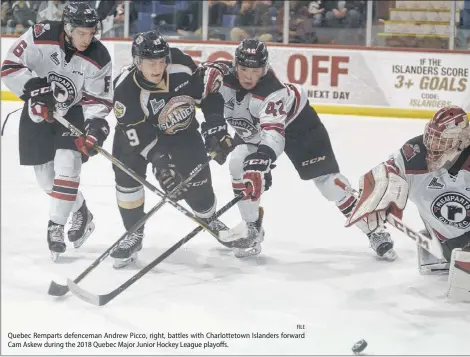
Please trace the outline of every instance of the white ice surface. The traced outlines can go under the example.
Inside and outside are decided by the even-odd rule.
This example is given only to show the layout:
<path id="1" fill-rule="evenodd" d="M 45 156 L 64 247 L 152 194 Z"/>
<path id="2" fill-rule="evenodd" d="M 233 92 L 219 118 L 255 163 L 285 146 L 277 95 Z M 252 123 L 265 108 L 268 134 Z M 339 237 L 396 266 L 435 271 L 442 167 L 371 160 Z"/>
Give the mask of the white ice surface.
<path id="1" fill-rule="evenodd" d="M 446 277 L 420 276 L 416 267 L 415 247 L 412 241 L 397 231 L 392 231 L 399 259 L 392 263 L 377 260 L 364 235 L 356 228 L 343 228 L 344 220 L 334 205 L 323 198 L 312 182 L 301 181 L 285 155 L 281 157 L 275 170 L 273 187 L 263 198 L 266 235 L 262 254 L 254 260 L 239 261 L 205 232 L 199 234 L 112 302 L 102 308 L 89 305 L 71 294 L 59 299 L 46 295 L 51 279 L 64 285 L 67 277 L 74 278 L 114 242 L 124 231 L 116 204 L 113 173 L 110 163 L 100 156 L 94 157 L 83 167 L 80 186 L 95 217 L 96 231 L 78 251 L 70 245 L 57 263 L 51 262 L 46 242 L 46 230 L 48 218 L 48 198 L 36 184 L 32 168 L 18 166 L 18 133 L 19 111 L 9 119 L 1 144 L 1 258 L 1 353 L 8 354 L 342 354 L 351 354 L 351 347 L 359 339 L 368 340 L 367 354 L 470 354 L 470 305 L 445 301 Z M 422 132 L 425 121 L 331 116 L 323 115 L 341 170 L 356 187 L 360 175 L 384 159 L 408 139 Z M 206 338 L 194 340 L 165 338 L 162 342 L 226 342 L 229 347 L 212 349 L 166 348 L 33 348 L 7 347 L 13 342 L 25 342 L 33 339 L 10 339 L 8 333 L 67 333 L 89 333 L 157 333 L 197 332 L 228 333 L 306 333 L 305 339 L 254 339 Z M 193 229 L 195 225 L 168 204 L 146 224 L 146 236 L 138 267 L 117 271 L 113 269 L 111 259 L 107 259 L 79 285 L 95 293 L 109 292 Z M 213 181 L 220 207 L 232 197 L 228 167 L 212 164 Z M 409 204 L 404 220 L 418 229 L 422 226 L 414 207 Z M 239 222 L 238 210 L 234 209 L 222 217 L 231 226 Z M 19 107 L 19 103 L 2 102 L 1 109 L 3 122 L 8 112 Z M 52 338 L 48 342 L 104 342 L 104 340 Z M 146 204 L 147 210 L 159 200 L 147 191 Z M 104 148 L 111 150 L 112 133 Z M 147 340 L 129 338 L 129 342 L 143 342 Z M 304 325 L 306 330 L 297 330 L 296 325 Z M 127 341 L 108 338 L 108 342 Z"/>

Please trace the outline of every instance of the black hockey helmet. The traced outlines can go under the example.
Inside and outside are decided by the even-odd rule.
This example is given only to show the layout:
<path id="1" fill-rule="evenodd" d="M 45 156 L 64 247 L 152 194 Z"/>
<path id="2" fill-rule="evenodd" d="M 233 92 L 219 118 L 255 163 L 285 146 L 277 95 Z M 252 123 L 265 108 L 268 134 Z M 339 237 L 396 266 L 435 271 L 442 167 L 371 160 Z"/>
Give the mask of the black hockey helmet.
<path id="1" fill-rule="evenodd" d="M 78 27 L 82 27 L 89 28 L 98 27 L 100 21 L 99 16 L 96 10 L 89 5 L 88 2 L 72 2 L 66 6 L 63 12 L 62 19 L 64 26 L 68 26 L 72 28 L 70 30 Z"/>
<path id="2" fill-rule="evenodd" d="M 234 68 L 238 65 L 251 68 L 264 68 L 265 70 L 264 75 L 267 71 L 268 65 L 268 60 L 269 56 L 268 51 L 263 41 L 258 40 L 254 39 L 244 39 L 237 48 L 235 52 L 234 63 Z"/>
<path id="3" fill-rule="evenodd" d="M 154 59 L 165 58 L 167 64 L 171 63 L 170 47 L 167 41 L 160 35 L 158 31 L 150 31 L 146 32 L 138 33 L 135 37 L 132 44 L 132 55 L 134 59 L 134 63 L 140 59 Z"/>

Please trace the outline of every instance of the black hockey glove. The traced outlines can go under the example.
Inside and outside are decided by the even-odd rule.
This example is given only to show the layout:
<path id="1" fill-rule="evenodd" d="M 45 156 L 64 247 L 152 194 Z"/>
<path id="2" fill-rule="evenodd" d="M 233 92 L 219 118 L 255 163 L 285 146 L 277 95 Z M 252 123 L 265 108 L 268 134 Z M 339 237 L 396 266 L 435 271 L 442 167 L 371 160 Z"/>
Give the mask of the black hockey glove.
<path id="1" fill-rule="evenodd" d="M 251 190 L 250 195 L 253 201 L 257 200 L 261 197 L 262 193 L 268 190 L 272 184 L 272 176 L 271 171 L 276 165 L 272 164 L 271 158 L 265 153 L 258 151 L 246 157 L 243 163 L 244 171 L 243 178 L 243 182 L 246 187 Z"/>
<path id="2" fill-rule="evenodd" d="M 28 114 L 32 121 L 39 123 L 45 120 L 50 123 L 54 122 L 53 114 L 56 101 L 53 95 L 51 87 L 46 78 L 35 77 L 27 81 L 24 87 L 21 99 L 28 102 Z"/>
<path id="3" fill-rule="evenodd" d="M 85 122 L 85 136 L 81 136 L 75 139 L 75 144 L 78 150 L 84 154 L 88 156 L 93 156 L 98 153 L 94 147 L 95 145 L 102 146 L 108 135 L 110 130 L 109 125 L 105 119 L 99 118 L 94 118 L 92 119 L 87 119 Z"/>
<path id="4" fill-rule="evenodd" d="M 227 126 L 225 123 L 221 124 L 203 122 L 201 125 L 201 132 L 204 139 L 206 148 L 210 153 L 215 152 L 216 154 L 214 160 L 221 165 L 223 165 L 231 151 L 235 148 L 234 139 L 227 133 Z"/>
<path id="5" fill-rule="evenodd" d="M 153 166 L 153 172 L 161 187 L 166 193 L 170 193 L 174 188 L 180 184 L 183 180 L 182 176 L 176 171 L 174 164 L 172 164 L 168 154 L 158 153 L 158 152 L 153 155 L 151 162 Z M 170 198 L 176 201 L 184 198 L 184 194 L 188 189 L 188 185 L 183 185 L 180 190 L 171 196 Z"/>

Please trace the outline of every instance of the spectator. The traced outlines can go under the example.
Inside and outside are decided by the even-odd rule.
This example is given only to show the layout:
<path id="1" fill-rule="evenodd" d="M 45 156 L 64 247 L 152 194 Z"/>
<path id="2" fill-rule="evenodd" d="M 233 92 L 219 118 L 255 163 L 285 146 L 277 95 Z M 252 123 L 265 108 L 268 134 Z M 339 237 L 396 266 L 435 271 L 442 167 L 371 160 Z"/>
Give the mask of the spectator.
<path id="1" fill-rule="evenodd" d="M 325 12 L 325 26 L 331 28 L 340 28 L 341 30 L 335 31 L 336 38 L 332 41 L 338 40 L 342 43 L 350 44 L 354 42 L 353 38 L 357 36 L 358 32 L 349 30 L 353 28 L 360 28 L 363 18 L 365 1 L 351 0 L 342 0 L 338 1 L 330 0 L 325 0 L 324 4 Z"/>
<path id="2" fill-rule="evenodd" d="M 261 25 L 260 21 L 263 19 L 257 14 L 256 7 L 261 5 L 254 1 L 242 1 L 241 3 L 239 12 L 235 20 L 235 27 L 231 30 L 230 35 L 232 41 L 240 41 L 246 38 L 256 38 L 256 37 L 265 42 L 269 42 L 273 40 L 273 36 L 268 33 L 264 33 L 260 35 L 256 32 L 256 27 Z M 264 5 L 262 1 L 261 6 Z"/>
<path id="3" fill-rule="evenodd" d="M 37 15 L 36 22 L 40 22 L 45 20 L 58 21 L 62 20 L 62 14 L 64 9 L 67 5 L 69 1 L 58 0 L 53 0 L 49 1 L 41 1 L 39 6 Z"/>
<path id="4" fill-rule="evenodd" d="M 313 26 L 316 27 L 321 27 L 323 20 L 324 13 L 323 0 L 316 0 L 314 1 L 310 1 L 308 8 L 308 11 L 310 16 L 313 20 Z"/>
<path id="5" fill-rule="evenodd" d="M 30 1 L 15 1 L 12 5 L 12 17 L 7 23 L 7 27 L 13 30 L 15 34 L 21 34 L 25 32 L 29 27 L 35 24 L 36 20 L 36 9 L 37 3 Z"/>
<path id="6" fill-rule="evenodd" d="M 325 12 L 326 10 L 325 19 L 327 27 L 331 27 L 338 28 L 336 27 L 358 28 L 360 25 L 362 18 L 362 13 L 361 4 L 363 7 L 363 1 L 347 0 L 338 1 L 330 0 L 325 0 Z"/>
<path id="7" fill-rule="evenodd" d="M 318 43 L 314 25 L 314 19 L 310 16 L 308 6 L 307 8 L 308 2 L 296 0 L 298 1 L 291 1 L 290 4 L 289 29 L 289 42 L 296 43 Z M 281 39 L 282 37 L 283 29 L 284 9 L 281 9 L 278 16 L 278 33 Z"/>
<path id="8" fill-rule="evenodd" d="M 112 30 L 114 36 L 121 37 L 124 35 L 124 31 L 123 26 L 125 18 L 125 8 L 124 3 L 122 0 L 117 6 L 114 15 L 114 22 L 115 26 Z M 131 36 L 136 33 L 136 22 L 138 18 L 138 12 L 134 1 L 130 1 L 129 6 L 130 15 L 129 16 L 129 33 Z"/>
<path id="9" fill-rule="evenodd" d="M 12 10 L 11 6 L 10 1 L 5 1 L 1 3 L 1 23 L 2 23 L 6 24 L 11 18 L 12 20 Z"/>

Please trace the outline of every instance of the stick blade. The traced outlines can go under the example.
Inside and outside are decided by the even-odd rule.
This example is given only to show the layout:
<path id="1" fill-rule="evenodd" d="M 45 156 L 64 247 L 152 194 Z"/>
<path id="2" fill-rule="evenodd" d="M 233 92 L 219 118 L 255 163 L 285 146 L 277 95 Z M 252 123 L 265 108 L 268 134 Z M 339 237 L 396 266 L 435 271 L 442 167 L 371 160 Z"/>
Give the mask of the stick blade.
<path id="1" fill-rule="evenodd" d="M 89 303 L 97 306 L 101 306 L 100 300 L 100 296 L 91 293 L 80 287 L 76 284 L 70 279 L 67 279 L 67 281 L 68 289 L 76 296 L 82 300 Z"/>
<path id="2" fill-rule="evenodd" d="M 48 292 L 49 295 L 56 296 L 63 296 L 69 292 L 69 289 L 67 285 L 63 285 L 59 284 L 54 281 L 51 281 Z"/>

